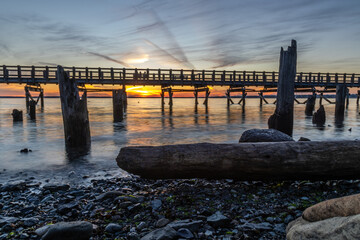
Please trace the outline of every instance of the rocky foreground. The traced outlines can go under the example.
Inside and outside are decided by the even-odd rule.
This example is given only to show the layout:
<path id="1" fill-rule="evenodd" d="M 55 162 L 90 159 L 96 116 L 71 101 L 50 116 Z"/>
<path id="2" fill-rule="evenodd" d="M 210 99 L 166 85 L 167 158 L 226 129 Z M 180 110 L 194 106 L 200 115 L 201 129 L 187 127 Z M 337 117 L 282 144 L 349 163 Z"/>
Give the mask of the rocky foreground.
<path id="1" fill-rule="evenodd" d="M 327 199 L 358 193 L 360 189 L 360 181 L 344 181 L 310 182 L 306 181 L 276 182 L 250 182 L 227 180 L 215 180 L 209 181 L 200 179 L 180 180 L 147 180 L 131 176 L 125 178 L 115 177 L 107 179 L 97 179 L 91 180 L 89 185 L 82 184 L 44 183 L 40 182 L 33 177 L 29 177 L 23 180 L 10 181 L 0 185 L 0 239 L 59 239 L 66 234 L 66 239 L 107 239 L 242 239 L 285 239 L 285 230 L 288 223 L 301 215 L 304 209 L 314 204 Z"/>

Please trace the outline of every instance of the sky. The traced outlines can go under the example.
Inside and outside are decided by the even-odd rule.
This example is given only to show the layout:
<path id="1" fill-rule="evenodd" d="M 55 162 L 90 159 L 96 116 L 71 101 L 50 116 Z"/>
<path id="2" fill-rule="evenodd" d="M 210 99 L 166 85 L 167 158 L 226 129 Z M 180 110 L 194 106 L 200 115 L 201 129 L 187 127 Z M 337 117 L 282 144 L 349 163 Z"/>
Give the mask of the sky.
<path id="1" fill-rule="evenodd" d="M 173 68 L 196 69 L 277 71 L 278 67 L 280 46 L 287 47 L 292 39 L 297 40 L 298 50 L 298 72 L 337 72 L 360 73 L 360 0 L 233 0 L 184 0 L 180 1 L 158 0 L 70 0 L 55 1 L 43 0 L 1 0 L 2 12 L 0 16 L 0 65 L 50 65 L 101 67 Z M 23 86 L 9 85 L 0 85 L 0 95 L 23 95 Z M 46 95 L 56 94 L 57 89 L 54 85 L 44 90 Z"/>

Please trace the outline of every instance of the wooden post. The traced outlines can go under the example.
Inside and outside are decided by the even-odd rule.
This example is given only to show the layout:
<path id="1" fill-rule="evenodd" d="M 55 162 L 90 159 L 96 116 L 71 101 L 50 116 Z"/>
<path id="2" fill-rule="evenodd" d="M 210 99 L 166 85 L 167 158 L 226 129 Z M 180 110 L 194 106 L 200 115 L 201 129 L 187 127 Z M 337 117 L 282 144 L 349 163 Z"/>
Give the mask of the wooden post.
<path id="1" fill-rule="evenodd" d="M 171 107 L 173 104 L 173 98 L 172 100 L 173 93 L 171 87 L 168 88 L 169 100 L 169 106 Z"/>
<path id="2" fill-rule="evenodd" d="M 27 112 L 29 112 L 29 108 L 30 104 L 29 105 L 30 98 L 30 94 L 28 89 L 29 88 L 25 86 L 25 90 L 26 104 L 26 108 Z"/>
<path id="3" fill-rule="evenodd" d="M 210 94 L 209 88 L 206 88 L 205 99 L 205 100 L 203 104 L 207 106 L 208 106 L 208 98 Z"/>
<path id="4" fill-rule="evenodd" d="M 323 97 L 323 92 L 320 93 L 320 99 L 319 104 L 321 107 L 322 103 Z"/>
<path id="5" fill-rule="evenodd" d="M 356 104 L 359 105 L 360 89 L 359 91 L 358 89 L 357 96 Z"/>
<path id="6" fill-rule="evenodd" d="M 264 105 L 263 104 L 263 92 L 260 92 L 259 94 L 260 102 L 260 106 Z"/>
<path id="7" fill-rule="evenodd" d="M 124 110 L 123 103 L 123 99 L 122 94 L 123 96 L 123 90 L 121 89 L 117 90 L 113 90 L 112 92 L 113 106 L 113 121 L 116 122 L 121 122 L 123 119 L 123 108 Z"/>
<path id="8" fill-rule="evenodd" d="M 31 120 L 35 120 L 36 118 L 36 101 L 32 100 L 29 102 L 29 112 L 30 118 Z"/>
<path id="9" fill-rule="evenodd" d="M 41 109 L 44 109 L 44 91 L 42 88 L 40 91 L 40 97 Z"/>
<path id="10" fill-rule="evenodd" d="M 335 116 L 335 124 L 338 125 L 342 125 L 344 118 L 345 102 L 346 94 L 347 90 L 346 85 L 342 84 L 341 85 L 337 85 L 336 90 L 336 97 Z"/>
<path id="11" fill-rule="evenodd" d="M 308 97 L 306 104 L 305 111 L 305 115 L 307 116 L 311 116 L 313 115 L 314 107 L 315 109 L 316 97 L 316 93 L 314 93 Z"/>
<path id="12" fill-rule="evenodd" d="M 161 92 L 161 103 L 162 109 L 164 107 L 165 103 L 164 97 L 165 93 L 164 94 L 164 90 L 162 87 Z"/>
<path id="13" fill-rule="evenodd" d="M 349 99 L 350 95 L 349 90 L 350 89 L 346 88 L 346 109 L 348 109 L 349 103 Z"/>
<path id="14" fill-rule="evenodd" d="M 195 87 L 194 93 L 195 99 L 195 105 L 198 105 L 198 91 Z"/>
<path id="15" fill-rule="evenodd" d="M 56 75 L 59 83 L 60 97 L 61 102 L 64 127 L 65 139 L 66 147 L 75 149 L 80 150 L 79 148 L 86 148 L 90 147 L 91 142 L 89 122 L 87 106 L 86 97 L 86 92 L 83 93 L 82 99 L 80 99 L 79 92 L 76 81 L 74 79 L 70 79 L 67 74 L 61 66 L 58 66 Z"/>
<path id="16" fill-rule="evenodd" d="M 13 119 L 14 122 L 23 121 L 23 112 L 16 109 L 13 109 L 12 115 Z"/>
<path id="17" fill-rule="evenodd" d="M 294 97 L 294 88 L 296 72 L 297 50 L 296 41 L 292 39 L 291 46 L 289 46 L 287 51 L 284 51 L 281 47 L 280 57 L 279 78 L 277 92 L 277 100 L 275 113 L 269 118 L 268 123 L 269 128 L 273 128 L 292 136 L 293 130 L 293 119 Z"/>
<path id="18" fill-rule="evenodd" d="M 127 98 L 126 86 L 124 85 L 123 84 L 122 93 L 122 99 L 123 111 L 126 112 L 127 110 L 128 101 Z"/>

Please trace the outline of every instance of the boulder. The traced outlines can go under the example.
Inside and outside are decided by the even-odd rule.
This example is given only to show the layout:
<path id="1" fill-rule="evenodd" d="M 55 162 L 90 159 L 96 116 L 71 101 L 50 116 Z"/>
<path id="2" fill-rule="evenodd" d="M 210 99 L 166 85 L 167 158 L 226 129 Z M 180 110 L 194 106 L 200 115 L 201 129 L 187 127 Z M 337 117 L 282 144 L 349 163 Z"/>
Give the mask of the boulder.
<path id="1" fill-rule="evenodd" d="M 314 205 L 304 210 L 302 217 L 306 220 L 311 222 L 318 221 L 334 217 L 343 217 L 360 214 L 360 194 L 353 195 L 343 197 L 327 200 Z"/>
<path id="2" fill-rule="evenodd" d="M 42 234 L 42 236 L 41 240 L 88 240 L 92 236 L 93 226 L 91 223 L 84 221 L 77 221 L 73 222 L 60 222 L 53 225 L 49 225 L 41 228 L 36 231 L 35 232 L 40 235 Z"/>
<path id="3" fill-rule="evenodd" d="M 170 227 L 176 230 L 180 229 L 181 228 L 186 228 L 193 232 L 194 232 L 198 231 L 202 223 L 203 223 L 202 220 L 199 220 L 193 221 L 189 219 L 185 219 L 187 220 L 181 220 L 175 221 L 167 225 Z"/>
<path id="4" fill-rule="evenodd" d="M 286 230 L 286 239 L 291 240 L 321 239 L 332 240 L 344 239 L 351 240 L 359 239 L 360 233 L 360 215 L 353 215 L 355 216 L 343 217 L 338 217 L 330 218 L 325 220 L 314 222 L 309 222 L 305 220 L 301 217 L 297 219 L 292 222 L 290 222 Z"/>
<path id="5" fill-rule="evenodd" d="M 317 125 L 318 126 L 322 127 L 322 125 L 323 127 L 326 121 L 326 117 L 325 110 L 323 105 L 321 105 L 317 111 L 313 114 L 312 123 Z"/>
<path id="6" fill-rule="evenodd" d="M 212 215 L 207 218 L 207 221 L 211 226 L 216 227 L 227 227 L 231 221 L 228 217 L 224 216 L 221 212 L 217 211 L 216 213 Z"/>
<path id="7" fill-rule="evenodd" d="M 241 136 L 239 142 L 277 142 L 290 141 L 294 141 L 290 136 L 286 134 L 275 129 L 249 129 L 251 130 L 246 130 Z"/>
<path id="8" fill-rule="evenodd" d="M 166 226 L 166 227 L 155 230 L 147 234 L 143 237 L 142 236 L 141 240 L 166 240 L 177 239 L 178 237 L 178 233 L 172 228 L 168 226 Z"/>
<path id="9" fill-rule="evenodd" d="M 114 223 L 110 223 L 106 226 L 105 231 L 106 232 L 113 233 L 120 232 L 122 230 L 122 226 L 118 224 Z"/>

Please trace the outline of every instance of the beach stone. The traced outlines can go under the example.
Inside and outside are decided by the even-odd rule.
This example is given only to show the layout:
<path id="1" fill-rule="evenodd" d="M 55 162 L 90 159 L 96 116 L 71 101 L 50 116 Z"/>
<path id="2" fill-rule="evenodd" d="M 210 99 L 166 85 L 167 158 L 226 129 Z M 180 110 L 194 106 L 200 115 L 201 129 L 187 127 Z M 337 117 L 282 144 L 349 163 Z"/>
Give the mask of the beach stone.
<path id="1" fill-rule="evenodd" d="M 76 202 L 70 202 L 72 203 L 63 204 L 58 206 L 57 211 L 60 214 L 64 215 L 70 212 L 74 209 L 78 207 L 78 203 Z"/>
<path id="2" fill-rule="evenodd" d="M 26 182 L 21 180 L 20 181 L 16 181 L 7 183 L 0 187 L 0 192 L 2 192 L 17 191 L 22 190 L 26 188 Z"/>
<path id="3" fill-rule="evenodd" d="M 124 193 L 120 191 L 111 191 L 104 193 L 96 197 L 96 200 L 105 200 L 111 198 L 113 198 L 123 195 Z"/>
<path id="4" fill-rule="evenodd" d="M 120 232 L 122 230 L 122 226 L 118 224 L 114 223 L 111 223 L 107 225 L 105 229 L 105 232 L 113 233 Z"/>
<path id="5" fill-rule="evenodd" d="M 194 236 L 190 230 L 186 228 L 181 228 L 178 230 L 177 231 L 178 234 L 181 238 L 190 239 L 194 238 Z"/>
<path id="6" fill-rule="evenodd" d="M 308 138 L 304 137 L 300 137 L 298 141 L 312 141 Z"/>
<path id="7" fill-rule="evenodd" d="M 294 141 L 290 136 L 277 130 L 273 129 L 252 129 L 244 131 L 240 138 L 239 142 L 275 142 L 290 141 Z"/>
<path id="8" fill-rule="evenodd" d="M 291 240 L 323 239 L 332 240 L 344 239 L 351 240 L 359 239 L 360 233 L 360 215 L 353 215 L 355 216 L 343 217 L 337 217 L 326 219 L 321 221 L 313 222 L 309 222 L 300 217 L 292 222 L 290 222 L 286 230 L 286 239 Z"/>
<path id="9" fill-rule="evenodd" d="M 67 191 L 70 187 L 70 185 L 66 184 L 62 184 L 48 183 L 50 184 L 45 184 L 43 187 L 44 190 L 48 190 L 52 192 L 63 191 Z"/>
<path id="10" fill-rule="evenodd" d="M 231 219 L 230 219 L 225 216 L 219 211 L 216 212 L 216 213 L 212 215 L 207 218 L 207 221 L 211 226 L 216 227 L 224 227 L 228 226 L 231 221 Z"/>
<path id="11" fill-rule="evenodd" d="M 185 219 L 187 220 L 181 220 L 175 221 L 167 225 L 170 227 L 176 230 L 180 229 L 181 228 L 186 228 L 192 231 L 193 232 L 197 232 L 203 222 L 201 220 L 193 221 L 189 219 Z"/>
<path id="12" fill-rule="evenodd" d="M 39 219 L 34 217 L 29 217 L 31 218 L 22 218 L 21 221 L 23 221 L 23 225 L 26 227 L 31 227 L 36 225 L 39 221 Z"/>
<path id="13" fill-rule="evenodd" d="M 15 217 L 12 217 L 0 216 L 0 227 L 1 227 L 9 223 L 12 224 L 10 223 L 14 223 L 18 221 L 19 219 Z"/>
<path id="14" fill-rule="evenodd" d="M 142 236 L 141 240 L 166 240 L 177 239 L 178 237 L 178 233 L 172 228 L 168 226 L 166 226 L 166 227 L 155 230 L 147 234 L 143 237 Z"/>
<path id="15" fill-rule="evenodd" d="M 162 218 L 158 220 L 155 225 L 157 228 L 160 228 L 165 226 L 171 221 L 165 218 Z"/>
<path id="16" fill-rule="evenodd" d="M 321 202 L 310 207 L 306 209 L 303 213 L 302 217 L 306 220 L 311 222 L 318 221 L 334 217 L 343 217 L 360 214 L 360 194 L 353 195 L 332 199 Z"/>
<path id="17" fill-rule="evenodd" d="M 37 235 L 39 233 L 43 233 L 41 240 L 89 240 L 92 235 L 93 227 L 91 223 L 84 221 L 76 221 L 74 222 L 60 222 L 53 225 L 48 225 L 50 226 L 45 229 L 40 230 L 42 231 L 36 231 Z"/>
<path id="18" fill-rule="evenodd" d="M 155 200 L 151 201 L 151 206 L 153 209 L 155 211 L 161 208 L 162 204 L 162 201 L 158 199 L 153 199 Z"/>

